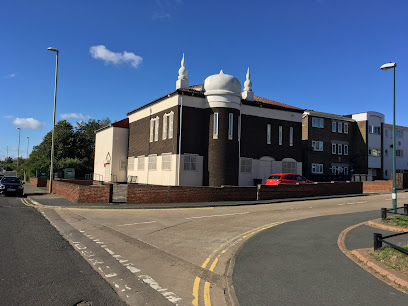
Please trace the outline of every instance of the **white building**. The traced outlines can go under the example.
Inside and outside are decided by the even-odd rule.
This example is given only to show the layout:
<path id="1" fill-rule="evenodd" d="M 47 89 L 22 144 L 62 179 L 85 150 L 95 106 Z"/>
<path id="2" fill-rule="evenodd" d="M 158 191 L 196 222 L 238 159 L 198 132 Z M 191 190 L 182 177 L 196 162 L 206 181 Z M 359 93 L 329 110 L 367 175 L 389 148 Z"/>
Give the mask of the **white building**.
<path id="1" fill-rule="evenodd" d="M 396 126 L 396 173 L 401 173 L 408 170 L 408 127 Z M 384 179 L 390 179 L 392 175 L 393 169 L 393 124 L 383 124 L 383 161 Z"/>

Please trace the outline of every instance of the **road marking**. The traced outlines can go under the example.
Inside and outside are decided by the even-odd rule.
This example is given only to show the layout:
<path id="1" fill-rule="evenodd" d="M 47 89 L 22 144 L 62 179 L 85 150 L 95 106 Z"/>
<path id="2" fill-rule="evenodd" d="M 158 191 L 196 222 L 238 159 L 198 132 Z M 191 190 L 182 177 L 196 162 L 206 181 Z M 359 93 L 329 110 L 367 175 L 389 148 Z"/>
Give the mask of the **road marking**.
<path id="1" fill-rule="evenodd" d="M 149 221 L 147 222 L 143 222 L 135 223 L 127 224 L 115 225 L 118 226 L 129 226 L 134 225 L 147 224 L 154 223 L 158 221 Z"/>
<path id="2" fill-rule="evenodd" d="M 209 271 L 213 272 L 222 254 L 224 254 L 231 248 L 246 238 L 250 237 L 255 234 L 260 232 L 283 223 L 284 222 L 274 222 L 248 231 L 241 234 L 242 236 L 237 237 L 227 243 L 228 244 L 225 249 L 223 248 L 226 243 L 222 243 L 218 248 L 213 251 L 203 263 L 201 267 L 205 269 L 209 263 L 211 259 L 215 256 L 218 250 L 223 250 L 215 258 L 210 266 Z M 196 277 L 194 281 L 193 288 L 193 296 L 192 305 L 198 306 L 199 300 L 199 292 L 201 277 Z M 203 297 L 205 306 L 211 306 L 211 295 L 210 291 L 211 287 L 211 283 L 206 281 L 204 284 L 204 288 Z M 245 214 L 244 212 L 240 214 Z M 231 215 L 230 213 L 226 215 Z M 222 214 L 218 216 L 223 216 Z"/>
<path id="3" fill-rule="evenodd" d="M 228 216 L 239 215 L 247 214 L 250 212 L 245 212 L 243 213 L 237 213 L 229 214 L 213 215 L 203 216 L 191 217 L 184 218 L 188 220 L 193 219 L 207 218 L 216 217 Z"/>

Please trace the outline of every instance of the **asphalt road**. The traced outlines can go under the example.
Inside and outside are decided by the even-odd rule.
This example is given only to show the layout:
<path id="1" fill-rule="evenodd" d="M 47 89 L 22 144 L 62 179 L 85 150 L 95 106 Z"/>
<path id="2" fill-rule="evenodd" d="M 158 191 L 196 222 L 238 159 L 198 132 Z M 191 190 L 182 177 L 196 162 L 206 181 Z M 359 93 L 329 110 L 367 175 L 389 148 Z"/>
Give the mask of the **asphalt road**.
<path id="1" fill-rule="evenodd" d="M 241 306 L 248 305 L 396 305 L 408 305 L 408 296 L 383 282 L 361 268 L 342 253 L 337 246 L 337 238 L 342 230 L 352 225 L 372 219 L 378 218 L 378 209 L 377 211 L 318 217 L 285 223 L 265 231 L 252 238 L 237 254 L 233 277 L 233 282 L 238 300 Z M 354 247 L 372 247 L 372 231 L 366 227 L 362 227 L 350 232 L 350 238 L 345 240 L 347 249 Z M 367 245 L 363 245 L 357 240 L 365 238 Z"/>
<path id="2" fill-rule="evenodd" d="M 36 209 L 23 205 L 20 198 L 0 196 L 0 305 L 76 305 L 81 302 L 92 302 L 85 305 L 125 305 L 105 280 L 96 272 L 92 268 L 66 240 L 62 238 L 56 230 Z"/>

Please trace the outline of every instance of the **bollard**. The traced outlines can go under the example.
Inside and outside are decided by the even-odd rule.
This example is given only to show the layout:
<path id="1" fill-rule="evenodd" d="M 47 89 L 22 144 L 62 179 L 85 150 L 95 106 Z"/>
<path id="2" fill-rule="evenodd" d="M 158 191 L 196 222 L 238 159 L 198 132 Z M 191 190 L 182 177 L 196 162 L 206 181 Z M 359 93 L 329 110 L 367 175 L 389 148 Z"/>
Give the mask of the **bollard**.
<path id="1" fill-rule="evenodd" d="M 404 214 L 407 215 L 408 215 L 408 204 L 404 204 Z"/>
<path id="2" fill-rule="evenodd" d="M 385 208 L 381 208 L 381 216 L 382 220 L 385 220 L 387 217 L 387 209 Z"/>
<path id="3" fill-rule="evenodd" d="M 375 251 L 381 248 L 382 246 L 382 234 L 378 233 L 374 233 L 374 251 Z"/>

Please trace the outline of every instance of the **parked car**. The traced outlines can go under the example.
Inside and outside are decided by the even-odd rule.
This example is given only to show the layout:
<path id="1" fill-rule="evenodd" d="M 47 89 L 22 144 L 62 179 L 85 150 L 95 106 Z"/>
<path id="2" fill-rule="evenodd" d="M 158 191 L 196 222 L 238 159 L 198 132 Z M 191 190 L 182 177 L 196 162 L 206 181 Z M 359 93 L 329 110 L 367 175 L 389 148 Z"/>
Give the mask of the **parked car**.
<path id="1" fill-rule="evenodd" d="M 300 175 L 295 174 L 291 173 L 280 173 L 278 174 L 271 174 L 267 180 L 266 181 L 266 185 L 291 184 L 312 184 L 313 182 Z"/>
<path id="2" fill-rule="evenodd" d="M 6 195 L 11 194 L 15 194 L 19 196 L 23 196 L 24 192 L 24 184 L 20 179 L 19 177 L 8 176 L 4 176 L 0 181 L 0 194 L 4 194 Z"/>

